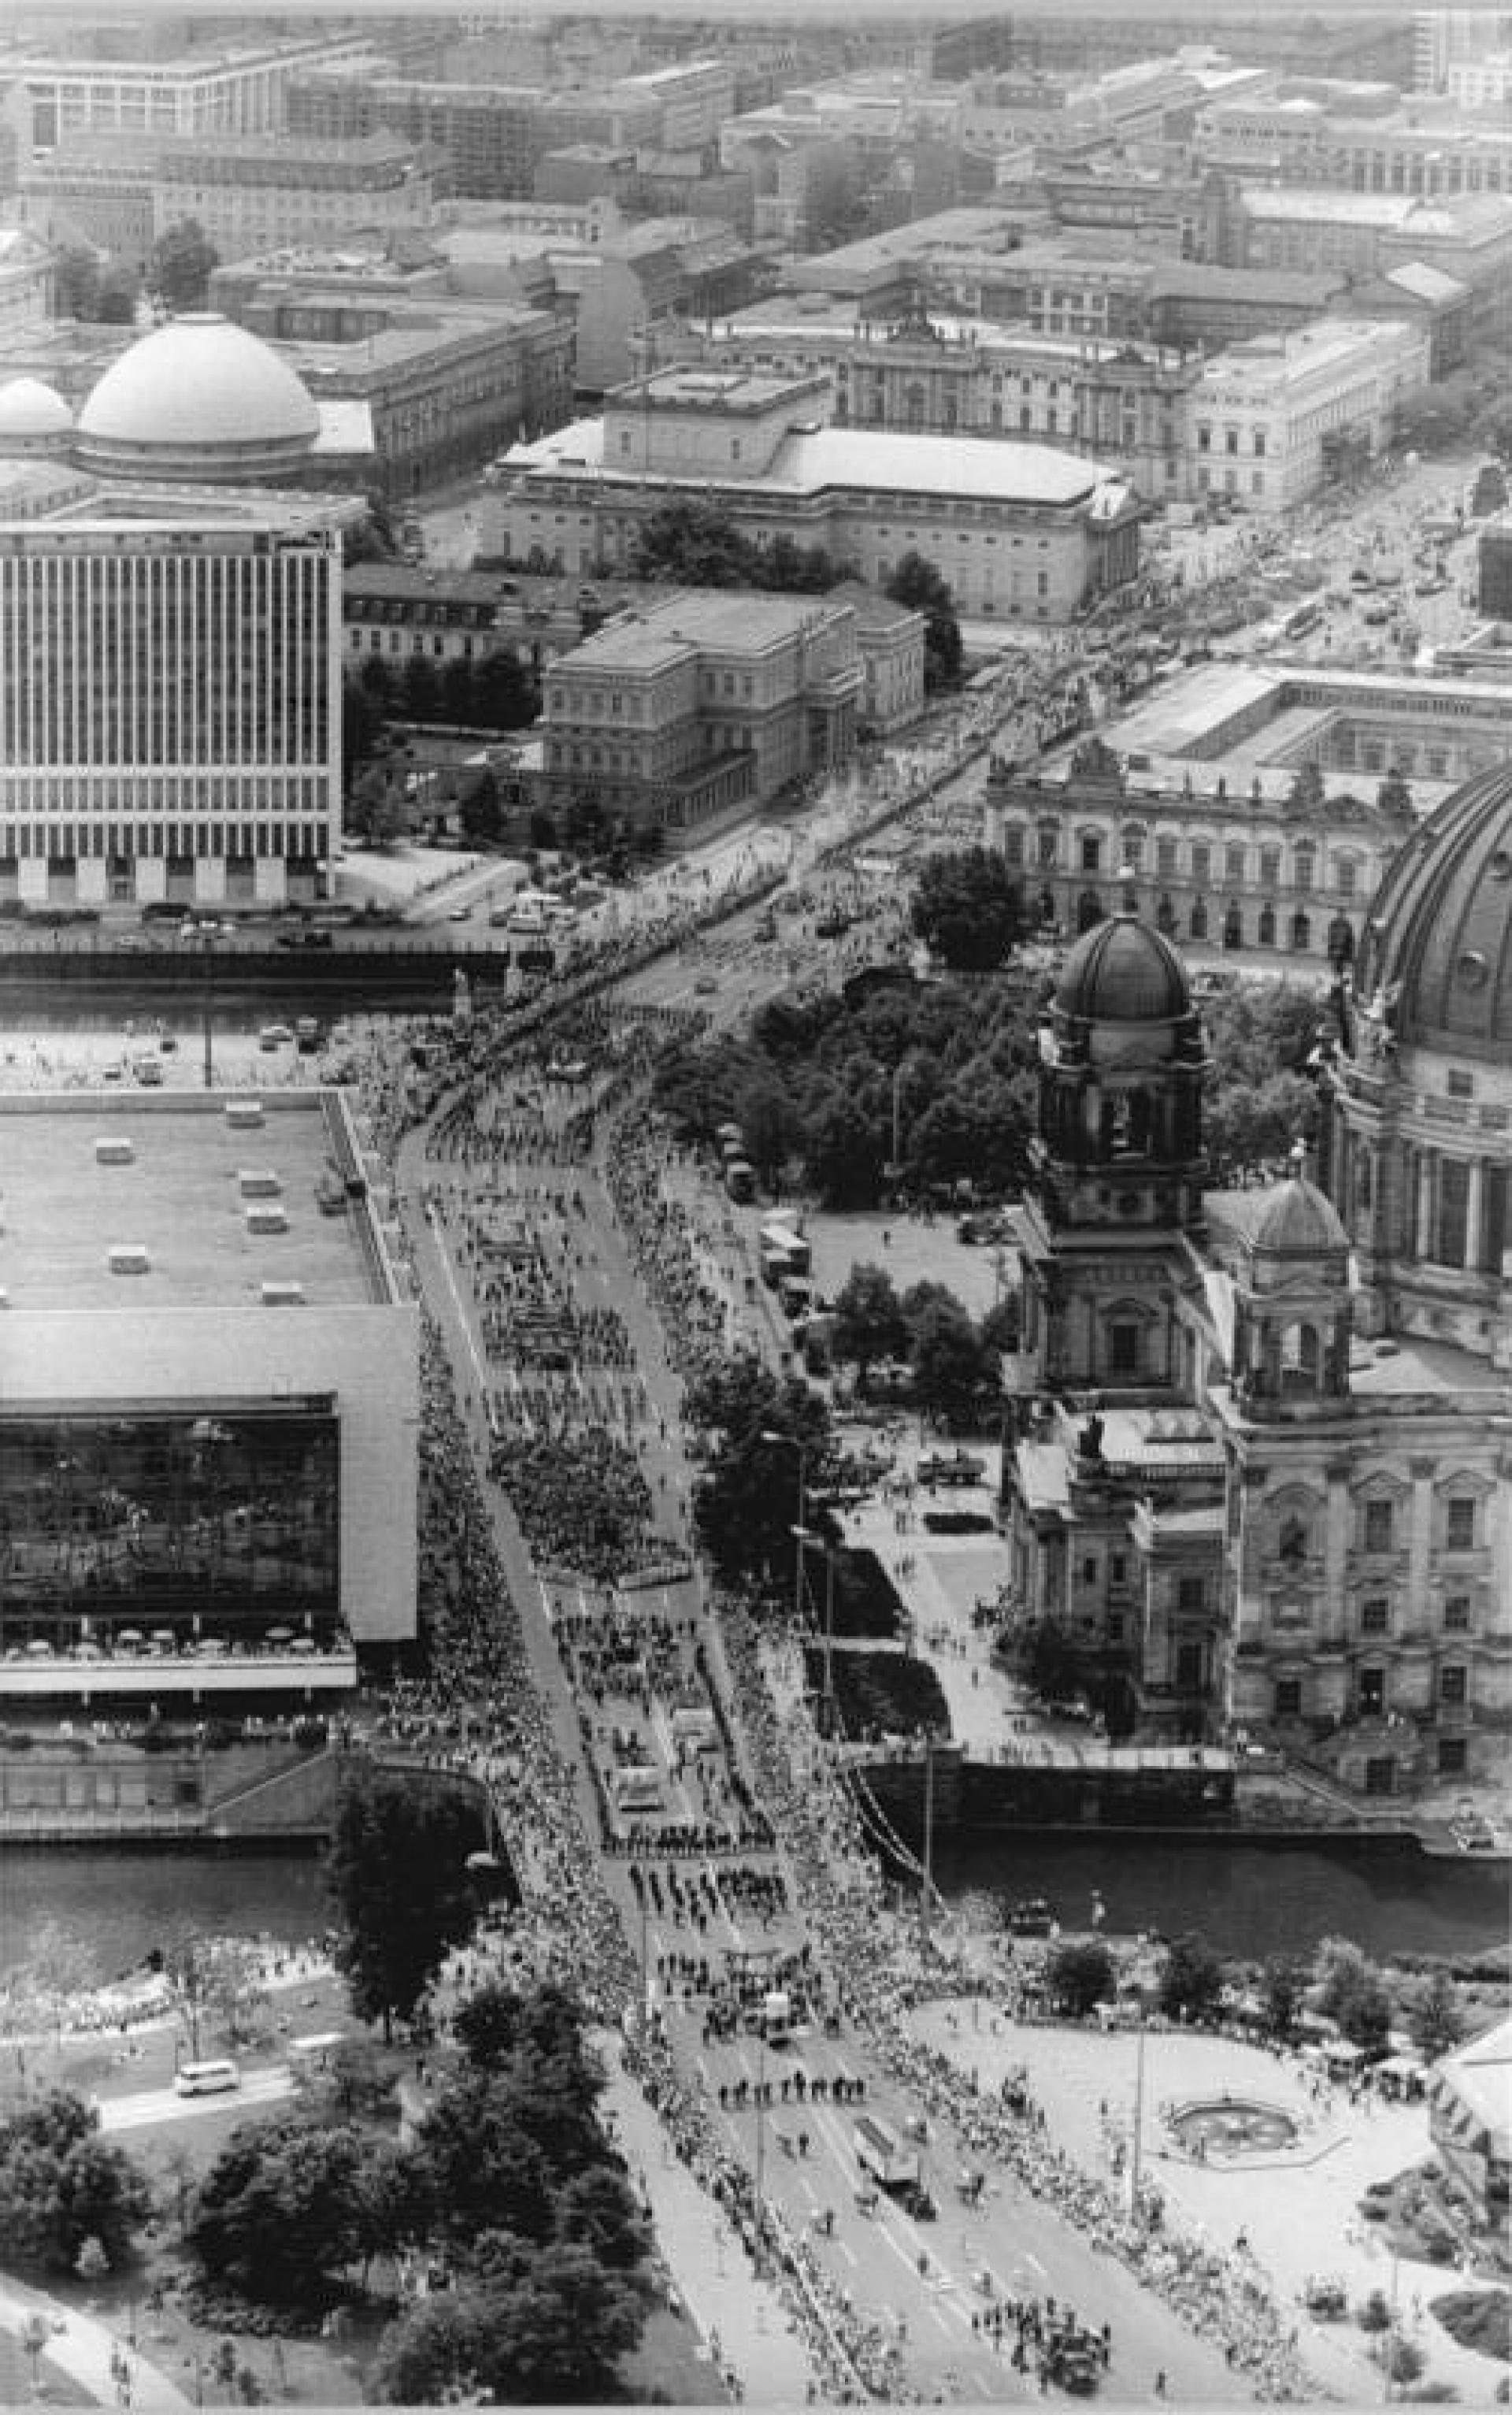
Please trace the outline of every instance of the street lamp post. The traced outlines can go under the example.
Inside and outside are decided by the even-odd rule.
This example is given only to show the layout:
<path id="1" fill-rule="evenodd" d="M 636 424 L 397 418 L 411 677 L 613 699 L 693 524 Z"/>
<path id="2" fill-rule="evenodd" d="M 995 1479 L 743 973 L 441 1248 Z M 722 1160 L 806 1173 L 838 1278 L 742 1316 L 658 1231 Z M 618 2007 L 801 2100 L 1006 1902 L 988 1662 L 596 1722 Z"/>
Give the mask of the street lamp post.
<path id="1" fill-rule="evenodd" d="M 834 1726 L 834 1702 L 832 1679 L 833 1612 L 834 1607 L 834 1553 L 827 1538 L 821 1534 L 801 1526 L 794 1529 L 800 1558 L 807 1545 L 815 1544 L 823 1552 L 825 1568 L 824 1615 L 822 1632 L 822 1682 L 819 1726 L 820 1733 L 826 1736 L 832 1734 Z"/>
<path id="2" fill-rule="evenodd" d="M 758 2047 L 756 2097 L 756 2127 L 755 2170 L 755 2212 L 756 2250 L 754 2261 L 758 2275 L 764 2268 L 765 2221 L 764 2172 L 765 2167 L 765 2022 L 758 2030 Z"/>
<path id="3" fill-rule="evenodd" d="M 203 967 L 202 1003 L 203 1071 L 203 1087 L 207 1090 L 213 1088 L 213 1017 L 215 945 L 213 933 L 206 931 L 200 935 Z"/>
<path id="4" fill-rule="evenodd" d="M 763 1429 L 758 1437 L 764 1444 L 791 1449 L 796 1455 L 797 1522 L 794 1528 L 795 1541 L 794 1610 L 795 1623 L 801 1628 L 802 1622 L 804 1587 L 803 1540 L 807 1504 L 807 1469 L 808 1447 L 797 1437 L 772 1429 Z"/>

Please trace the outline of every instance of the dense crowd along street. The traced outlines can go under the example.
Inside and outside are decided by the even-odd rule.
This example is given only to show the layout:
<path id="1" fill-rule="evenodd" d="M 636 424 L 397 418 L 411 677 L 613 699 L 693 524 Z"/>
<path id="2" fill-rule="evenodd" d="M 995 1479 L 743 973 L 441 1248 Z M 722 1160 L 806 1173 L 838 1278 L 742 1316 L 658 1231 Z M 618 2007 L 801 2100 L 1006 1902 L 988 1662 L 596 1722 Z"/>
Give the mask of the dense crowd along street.
<path id="1" fill-rule="evenodd" d="M 730 1260 L 724 1208 L 676 1193 L 680 1154 L 647 1119 L 636 1085 L 678 1019 L 605 1007 L 591 1037 L 598 1064 L 583 1101 L 512 1071 L 508 1041 L 469 1039 L 466 1070 L 431 1063 L 419 1091 L 400 1044 L 365 1068 L 367 1115 L 392 1152 L 422 1281 L 428 1250 L 457 1271 L 427 1354 L 426 1593 L 439 1640 L 429 1686 L 391 1704 L 373 1738 L 484 1776 L 525 1904 L 506 1951 L 540 1972 L 585 1977 L 600 2018 L 627 2029 L 627 2054 L 679 2154 L 725 2210 L 754 2258 L 773 2262 L 825 2392 L 928 2397 L 948 2373 L 952 2390 L 1029 2392 L 1049 2380 L 1057 2329 L 1088 2327 L 1116 2385 L 1147 2395 L 1158 2369 L 1175 2387 L 1187 2335 L 1217 2350 L 1230 2392 L 1288 2398 L 1307 2390 L 1292 2321 L 1250 2265 L 1180 2240 L 1150 2195 L 1131 2210 L 1055 2148 L 1031 2103 L 992 2101 L 910 2036 L 909 2009 L 934 1993 L 1006 1986 L 1007 1971 L 966 1972 L 951 1937 L 924 1945 L 912 1920 L 888 1916 L 861 1811 L 816 1743 L 775 1712 L 758 1638 L 734 1602 L 711 1603 L 691 1572 L 678 1382 L 720 1358 L 730 1304 L 700 1270 Z M 1127 2368 L 1123 2294 L 1110 2284 L 1070 2307 L 1025 2288 L 969 2303 L 969 2274 L 949 2275 L 923 2234 L 896 2289 L 919 2298 L 915 2316 L 870 2302 L 834 2250 L 861 2222 L 842 2107 L 878 2092 L 917 2108 L 967 2165 L 992 2169 L 997 2234 L 1042 2207 L 1180 2319 L 1147 2375 Z M 546 1300 L 560 1367 L 475 1383 L 502 1312 L 537 1313 Z M 809 2043 L 779 2056 L 767 2048 L 760 2005 L 777 1984 L 793 1988 Z M 659 1746 L 668 1784 L 652 1813 L 623 1808 L 616 1774 L 644 1770 Z M 608 1469 L 611 1518 L 584 1524 L 579 1469 Z M 771 2174 L 820 2172 L 823 2199 L 801 2220 Z M 666 1347 L 619 1289 L 618 1252 L 661 1323 Z M 952 2314 L 948 2348 L 935 2346 L 941 2283 Z M 642 1586 L 647 1563 L 680 1551 L 682 1562 Z M 605 1337 L 638 1372 L 607 1373 Z M 534 1434 L 557 1438 L 561 1452 L 531 1454 Z M 680 1720 L 696 1726 L 697 1748 L 678 1742 Z"/>

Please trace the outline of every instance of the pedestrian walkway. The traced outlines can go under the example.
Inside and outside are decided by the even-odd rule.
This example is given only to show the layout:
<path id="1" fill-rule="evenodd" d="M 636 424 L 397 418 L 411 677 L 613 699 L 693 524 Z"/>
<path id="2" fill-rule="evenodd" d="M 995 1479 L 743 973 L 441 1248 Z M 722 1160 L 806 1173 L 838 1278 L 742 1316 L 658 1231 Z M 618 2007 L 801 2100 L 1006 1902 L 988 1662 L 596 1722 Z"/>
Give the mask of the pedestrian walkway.
<path id="1" fill-rule="evenodd" d="M 813 2375 L 805 2347 L 771 2283 L 756 2277 L 741 2240 L 684 2165 L 671 2152 L 666 2129 L 638 2087 L 624 2072 L 616 2037 L 606 2033 L 595 2040 L 609 2076 L 605 2101 L 635 2182 L 651 2208 L 658 2241 L 689 2314 L 726 2375 L 735 2377 L 741 2395 L 760 2402 L 803 2401 Z"/>
<path id="2" fill-rule="evenodd" d="M 38 2321 L 49 2329 L 43 2357 L 95 2404 L 129 2408 L 137 2415 L 179 2415 L 193 2403 L 109 2326 L 7 2276 L 0 2281 L 0 2330 L 21 2348 L 29 2326 Z"/>

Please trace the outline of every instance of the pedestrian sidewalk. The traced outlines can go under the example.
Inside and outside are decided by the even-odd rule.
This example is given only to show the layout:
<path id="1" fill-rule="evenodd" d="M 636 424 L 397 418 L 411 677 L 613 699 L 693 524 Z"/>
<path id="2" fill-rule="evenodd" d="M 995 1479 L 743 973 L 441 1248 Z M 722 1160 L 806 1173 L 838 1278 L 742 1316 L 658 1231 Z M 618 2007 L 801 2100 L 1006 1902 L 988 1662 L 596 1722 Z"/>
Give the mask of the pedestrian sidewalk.
<path id="1" fill-rule="evenodd" d="M 0 2280 L 0 2329 L 20 2342 L 29 2322 L 38 2317 L 50 2332 L 42 2355 L 98 2405 L 129 2407 L 134 2415 L 179 2415 L 193 2404 L 172 2382 L 107 2325 L 7 2276 Z"/>
<path id="2" fill-rule="evenodd" d="M 609 2077 L 604 2103 L 633 2179 L 649 2202 L 658 2244 L 683 2303 L 707 2346 L 718 2346 L 718 2362 L 739 2380 L 742 2396 L 753 2401 L 804 2404 L 813 2375 L 803 2342 L 771 2284 L 756 2277 L 743 2244 L 725 2215 L 671 2151 L 665 2127 L 623 2068 L 617 2036 L 606 2033 L 596 2039 Z"/>

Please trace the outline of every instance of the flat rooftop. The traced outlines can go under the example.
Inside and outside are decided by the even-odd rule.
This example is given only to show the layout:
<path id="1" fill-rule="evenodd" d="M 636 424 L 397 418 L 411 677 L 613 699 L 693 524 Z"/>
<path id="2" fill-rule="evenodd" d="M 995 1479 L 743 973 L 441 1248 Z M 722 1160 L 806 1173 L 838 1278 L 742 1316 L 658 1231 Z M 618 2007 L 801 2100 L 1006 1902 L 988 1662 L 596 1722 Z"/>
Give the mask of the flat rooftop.
<path id="1" fill-rule="evenodd" d="M 261 1126 L 236 1130 L 227 1118 L 228 1102 L 258 1095 L 250 1089 L 237 1093 L 149 1091 L 0 1095 L 0 1280 L 8 1308 L 22 1312 L 261 1307 L 264 1282 L 297 1282 L 309 1306 L 384 1305 L 394 1297 L 382 1249 L 367 1198 L 344 1199 L 339 1213 L 326 1214 L 319 1204 L 317 1186 L 344 1189 L 345 1170 L 357 1167 L 342 1095 L 331 1090 L 270 1091 L 262 1096 Z M 113 1272 L 111 1251 L 136 1246 L 146 1253 L 145 1272 Z M 248 1210 L 281 1208 L 287 1230 L 255 1233 Z M 100 1162 L 98 1145 L 130 1143 L 131 1162 Z M 242 1176 L 255 1178 L 263 1196 L 245 1196 Z"/>

